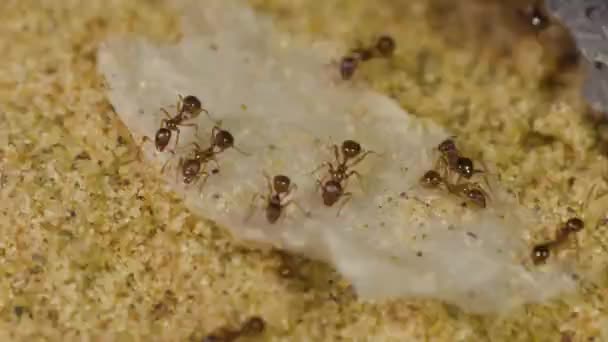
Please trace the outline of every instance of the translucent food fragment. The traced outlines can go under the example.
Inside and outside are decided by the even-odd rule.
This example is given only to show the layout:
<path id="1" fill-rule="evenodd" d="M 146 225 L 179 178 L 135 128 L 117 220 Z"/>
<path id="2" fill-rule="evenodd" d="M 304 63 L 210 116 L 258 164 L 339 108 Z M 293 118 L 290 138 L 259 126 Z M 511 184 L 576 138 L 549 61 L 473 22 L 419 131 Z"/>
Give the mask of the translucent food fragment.
<path id="1" fill-rule="evenodd" d="M 239 238 L 268 244 L 328 262 L 351 281 L 359 296 L 370 300 L 408 296 L 442 299 L 474 312 L 501 311 L 522 303 L 545 300 L 573 287 L 573 283 L 561 264 L 551 263 L 541 268 L 531 266 L 529 260 L 530 245 L 522 238 L 527 224 L 533 224 L 534 218 L 495 184 L 488 209 L 480 210 L 462 206 L 462 199 L 442 191 L 423 190 L 417 185 L 421 175 L 434 165 L 434 146 L 450 135 L 434 124 L 420 120 L 405 112 L 391 99 L 352 83 L 340 81 L 325 44 L 319 49 L 275 30 L 270 21 L 237 2 L 217 0 L 199 3 L 184 1 L 178 6 L 183 15 L 184 38 L 176 45 L 157 45 L 137 38 L 115 38 L 103 45 L 99 52 L 99 68 L 108 81 L 110 101 L 137 141 L 143 136 L 153 137 L 162 119 L 161 107 L 174 114 L 178 94 L 198 96 L 213 118 L 221 121 L 221 127 L 233 133 L 236 149 L 228 149 L 218 156 L 218 172 L 209 176 L 200 192 L 198 184 L 184 185 L 178 167 L 195 140 L 204 148 L 208 146 L 213 124 L 204 114 L 192 121 L 198 125 L 198 138 L 193 127 L 181 127 L 179 148 L 162 176 L 183 199 L 192 211 L 229 229 Z M 375 151 L 354 167 L 362 177 L 351 176 L 345 190 L 353 194 L 338 215 L 339 205 L 328 207 L 323 204 L 317 182 L 327 171 L 312 172 L 325 161 L 333 161 L 332 144 L 338 144 L 347 139 L 357 140 L 364 149 Z M 286 174 L 297 186 L 292 198 L 304 209 L 289 205 L 276 223 L 270 223 L 265 216 L 263 200 L 251 201 L 255 194 L 267 195 L 265 174 Z M 152 143 L 142 144 L 145 157 L 159 169 L 173 154 L 156 152 Z"/>

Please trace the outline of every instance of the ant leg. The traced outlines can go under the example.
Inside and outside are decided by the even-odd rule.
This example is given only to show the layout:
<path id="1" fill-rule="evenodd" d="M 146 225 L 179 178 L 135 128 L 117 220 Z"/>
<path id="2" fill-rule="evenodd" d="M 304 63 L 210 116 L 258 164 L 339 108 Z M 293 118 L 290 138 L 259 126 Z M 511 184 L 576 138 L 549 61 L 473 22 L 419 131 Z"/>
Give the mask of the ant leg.
<path id="1" fill-rule="evenodd" d="M 328 167 L 331 173 L 332 171 L 333 173 L 334 169 L 333 164 L 330 162 L 324 162 L 312 171 L 310 173 L 311 175 L 314 174 L 320 170 L 325 167 Z"/>
<path id="2" fill-rule="evenodd" d="M 369 154 L 377 154 L 379 153 L 369 150 L 367 151 L 365 151 L 362 155 L 357 158 L 347 166 L 352 167 L 363 161 Z"/>
<path id="3" fill-rule="evenodd" d="M 283 206 L 281 207 L 285 208 L 291 205 L 292 205 L 298 209 L 303 215 L 307 217 L 311 217 L 311 213 L 310 212 L 305 210 L 298 202 L 292 199 L 290 199 L 281 205 Z"/>
<path id="4" fill-rule="evenodd" d="M 208 179 L 209 175 L 210 174 L 205 171 L 201 171 L 197 177 L 197 182 L 199 182 L 201 175 L 203 178 L 202 183 L 200 183 L 199 188 L 199 193 L 202 194 L 204 186 L 205 186 Z"/>
<path id="5" fill-rule="evenodd" d="M 344 207 L 352 198 L 352 193 L 348 192 L 342 194 L 342 202 L 339 207 L 337 212 L 336 216 L 339 216 L 341 212 Z"/>
<path id="6" fill-rule="evenodd" d="M 268 193 L 271 194 L 273 193 L 273 187 L 271 179 L 271 178 L 264 170 L 263 174 L 267 182 Z"/>
<path id="7" fill-rule="evenodd" d="M 335 144 L 333 144 L 332 147 L 335 159 L 337 163 L 341 164 L 343 163 L 340 159 L 339 149 L 337 145 Z"/>
<path id="8" fill-rule="evenodd" d="M 250 203 L 244 222 L 248 222 L 250 220 L 254 213 L 256 208 L 255 204 L 255 200 L 259 198 L 264 198 L 264 196 L 259 193 L 254 193 L 250 201 Z"/>
<path id="9" fill-rule="evenodd" d="M 184 159 L 181 157 L 180 157 L 178 165 L 176 169 L 176 172 L 175 179 L 177 185 L 179 181 L 179 172 L 182 168 L 183 167 Z"/>
<path id="10" fill-rule="evenodd" d="M 201 111 L 205 113 L 209 120 L 215 123 L 217 123 L 217 121 L 211 117 L 210 113 L 209 112 L 209 111 L 204 108 L 201 108 Z"/>
<path id="11" fill-rule="evenodd" d="M 170 162 L 175 156 L 176 155 L 174 155 L 170 157 L 163 165 L 161 169 L 161 174 L 164 174 L 164 172 L 166 168 Z"/>
<path id="12" fill-rule="evenodd" d="M 161 112 L 163 112 L 168 119 L 173 119 L 172 118 L 172 117 L 164 108 L 160 108 Z M 161 121 L 161 125 L 165 125 L 167 120 L 167 119 L 162 119 Z"/>
<path id="13" fill-rule="evenodd" d="M 180 133 L 180 129 L 177 127 L 175 127 L 176 135 L 176 139 L 174 148 L 172 152 L 173 152 L 174 154 L 177 149 L 179 141 Z"/>

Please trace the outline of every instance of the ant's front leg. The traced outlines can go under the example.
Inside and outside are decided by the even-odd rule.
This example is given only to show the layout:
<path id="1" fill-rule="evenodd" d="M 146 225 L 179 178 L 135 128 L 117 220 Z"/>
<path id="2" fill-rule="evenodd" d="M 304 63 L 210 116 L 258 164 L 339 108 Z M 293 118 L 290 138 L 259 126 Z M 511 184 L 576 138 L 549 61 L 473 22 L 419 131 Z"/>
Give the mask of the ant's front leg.
<path id="1" fill-rule="evenodd" d="M 291 205 L 295 206 L 303 215 L 307 217 L 311 217 L 312 216 L 310 212 L 305 210 L 298 202 L 292 199 L 290 199 L 281 204 L 282 208 L 286 208 Z"/>
<path id="2" fill-rule="evenodd" d="M 340 214 L 345 205 L 352 199 L 352 193 L 348 192 L 342 194 L 342 198 L 341 200 L 342 202 L 339 207 L 336 216 L 338 217 Z"/>
<path id="3" fill-rule="evenodd" d="M 317 172 L 323 168 L 326 167 L 328 167 L 330 171 L 330 173 L 332 173 L 334 172 L 334 168 L 332 163 L 330 162 L 323 162 L 323 163 L 312 171 L 311 170 L 310 174 L 313 174 Z"/>

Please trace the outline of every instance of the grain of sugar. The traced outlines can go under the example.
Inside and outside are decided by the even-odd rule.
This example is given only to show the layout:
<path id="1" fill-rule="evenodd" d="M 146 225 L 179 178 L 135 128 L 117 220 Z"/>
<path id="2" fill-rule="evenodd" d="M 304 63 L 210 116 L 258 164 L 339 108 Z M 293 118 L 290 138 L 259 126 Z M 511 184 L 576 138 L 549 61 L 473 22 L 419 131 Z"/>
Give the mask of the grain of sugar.
<path id="1" fill-rule="evenodd" d="M 531 216 L 495 184 L 491 208 L 479 211 L 462 208 L 454 198 L 419 189 L 416 184 L 424 171 L 433 165 L 433 147 L 449 134 L 438 126 L 420 121 L 404 111 L 391 99 L 367 90 L 363 86 L 337 81 L 325 52 L 303 45 L 295 38 L 276 32 L 269 20 L 234 2 L 216 0 L 199 4 L 184 1 L 178 6 L 183 14 L 184 38 L 175 45 L 159 46 L 140 39 L 113 38 L 100 48 L 99 66 L 110 86 L 109 97 L 117 112 L 138 142 L 142 136 L 154 136 L 162 117 L 159 108 L 164 107 L 174 111 L 177 94 L 193 94 L 203 100 L 203 106 L 235 136 L 237 146 L 249 155 L 243 155 L 232 149 L 219 156 L 220 173 L 209 177 L 201 194 L 197 186 L 185 187 L 174 177 L 178 158 L 169 162 L 169 172 L 162 176 L 183 199 L 193 212 L 230 230 L 239 238 L 273 245 L 329 262 L 351 282 L 361 298 L 377 299 L 408 296 L 442 299 L 474 312 L 501 311 L 523 303 L 545 300 L 573 287 L 562 265 L 556 263 L 539 270 L 528 266 L 529 247 L 522 237 L 526 224 L 532 224 Z M 351 181 L 347 188 L 354 195 L 337 217 L 336 209 L 322 206 L 315 179 L 309 172 L 333 155 L 327 146 L 345 139 L 354 139 L 379 154 L 370 156 L 357 167 L 362 176 L 362 182 Z M 253 194 L 267 191 L 263 174 L 287 174 L 298 186 L 293 198 L 312 214 L 307 218 L 292 207 L 277 224 L 268 224 L 260 208 L 250 220 L 245 220 Z M 171 154 L 154 152 L 153 144 L 143 144 L 144 153 L 149 163 L 159 168 Z M 201 137 L 210 135 L 212 124 L 208 118 L 202 115 L 195 120 Z M 180 146 L 186 146 L 195 139 L 192 129 L 185 127 L 181 129 Z M 208 145 L 208 138 L 200 138 L 200 144 Z M 417 199 L 432 204 L 425 208 Z"/>

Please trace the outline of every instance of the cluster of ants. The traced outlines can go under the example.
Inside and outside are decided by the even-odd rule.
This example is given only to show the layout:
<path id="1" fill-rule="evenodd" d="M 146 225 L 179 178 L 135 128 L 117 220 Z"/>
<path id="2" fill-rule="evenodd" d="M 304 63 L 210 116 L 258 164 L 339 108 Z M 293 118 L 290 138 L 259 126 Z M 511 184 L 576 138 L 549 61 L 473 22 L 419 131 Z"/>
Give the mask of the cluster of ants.
<path id="1" fill-rule="evenodd" d="M 251 337 L 259 335 L 265 330 L 266 326 L 264 319 L 258 316 L 251 316 L 237 328 L 232 328 L 224 326 L 219 328 L 215 331 L 204 337 L 203 336 L 202 342 L 231 342 L 236 340 L 241 337 Z"/>
<path id="2" fill-rule="evenodd" d="M 372 59 L 373 58 L 388 58 L 393 55 L 396 45 L 394 39 L 388 35 L 384 35 L 379 37 L 374 45 L 370 47 L 359 47 L 351 50 L 350 54 L 343 57 L 340 62 L 340 73 L 343 80 L 348 80 L 352 78 L 359 64 Z"/>
<path id="3" fill-rule="evenodd" d="M 440 156 L 437 161 L 435 169 L 427 171 L 419 181 L 425 188 L 437 188 L 444 186 L 447 191 L 464 198 L 478 207 L 484 209 L 487 203 L 488 194 L 479 183 L 469 181 L 476 173 L 484 173 L 484 170 L 475 169 L 472 159 L 462 156 L 452 139 L 446 139 L 437 146 Z M 552 253 L 556 252 L 560 248 L 566 245 L 572 235 L 584 229 L 584 221 L 576 216 L 567 220 L 563 226 L 559 228 L 553 240 L 535 245 L 532 250 L 531 255 L 532 262 L 537 266 L 546 262 Z M 457 177 L 455 182 L 451 182 L 450 174 L 456 174 Z M 435 170 L 436 169 L 441 170 L 442 174 Z M 590 192 L 589 197 L 593 192 L 593 187 Z M 461 181 L 462 177 L 468 181 Z"/>
<path id="4" fill-rule="evenodd" d="M 331 207 L 340 201 L 338 215 L 345 204 L 350 200 L 352 193 L 346 191 L 347 180 L 353 175 L 359 176 L 358 172 L 350 169 L 374 151 L 364 151 L 360 144 L 353 140 L 345 140 L 340 147 L 333 145 L 335 162 L 325 162 L 312 173 L 316 172 L 325 167 L 329 169 L 327 174 L 316 182 L 321 192 L 321 198 L 325 206 Z M 221 128 L 220 124 L 216 122 L 213 127 L 208 147 L 203 148 L 196 142 L 191 143 L 192 149 L 189 157 L 180 157 L 176 172 L 176 178 L 181 173 L 182 182 L 186 185 L 194 184 L 200 182 L 199 186 L 201 190 L 210 174 L 207 170 L 207 166 L 211 162 L 215 163 L 215 168 L 211 170 L 211 174 L 217 174 L 220 168 L 217 156 L 228 149 L 235 149 L 245 155 L 248 154 L 236 148 L 234 136 L 227 130 Z M 201 112 L 205 112 L 211 121 L 214 121 L 196 96 L 190 95 L 183 97 L 179 95 L 176 114 L 172 116 L 164 109 L 160 109 L 166 117 L 161 120 L 161 124 L 154 137 L 154 144 L 157 152 L 165 152 L 175 132 L 175 144 L 173 149 L 168 151 L 175 155 L 179 143 L 180 127 L 194 127 L 198 134 L 198 125 L 186 122 L 199 116 Z M 261 198 L 265 203 L 265 215 L 268 223 L 276 223 L 281 216 L 285 208 L 293 204 L 307 215 L 309 215 L 298 203 L 291 199 L 291 195 L 297 187 L 288 176 L 280 174 L 273 177 L 264 174 L 267 180 L 268 190 L 267 195 L 255 193 L 251 201 L 251 214 L 255 208 L 255 200 Z M 168 158 L 161 170 L 163 174 L 172 158 Z M 150 141 L 149 137 L 144 137 L 144 143 Z"/>
<path id="5" fill-rule="evenodd" d="M 435 148 L 440 153 L 434 168 L 425 172 L 420 181 L 421 185 L 426 188 L 437 189 L 444 188 L 448 193 L 459 196 L 480 209 L 486 208 L 489 197 L 488 193 L 480 183 L 471 180 L 475 174 L 486 174 L 485 170 L 476 169 L 473 160 L 463 155 L 456 146 L 455 141 L 451 138 L 443 141 Z M 344 140 L 340 146 L 333 144 L 334 162 L 327 161 L 321 164 L 312 174 L 323 168 L 328 168 L 325 176 L 317 180 L 318 187 L 321 191 L 321 198 L 324 205 L 330 207 L 340 202 L 337 215 L 353 195 L 346 190 L 348 179 L 352 176 L 360 177 L 359 173 L 352 169 L 374 151 L 363 149 L 359 143 L 353 140 Z M 207 170 L 207 165 L 212 161 L 216 166 L 210 173 L 215 174 L 219 172 L 219 163 L 216 157 L 226 150 L 232 148 L 246 154 L 235 147 L 233 135 L 216 123 L 212 129 L 210 141 L 207 147 L 203 148 L 196 142 L 191 143 L 193 148 L 189 157 L 179 159 L 177 174 L 181 173 L 182 181 L 185 185 L 194 184 L 204 178 L 201 188 L 210 174 Z M 154 143 L 157 151 L 162 152 L 166 150 L 175 131 L 175 147 L 170 152 L 175 154 L 179 140 L 180 126 L 194 127 L 198 132 L 198 125 L 186 122 L 204 112 L 213 121 L 196 96 L 190 95 L 178 98 L 177 113 L 172 116 L 164 109 L 160 109 L 167 117 L 162 119 L 161 126 L 155 134 Z M 251 200 L 250 211 L 246 219 L 250 217 L 256 207 L 255 203 L 256 199 L 263 199 L 266 220 L 272 224 L 277 222 L 282 215 L 285 208 L 293 204 L 305 214 L 310 215 L 290 196 L 297 187 L 288 176 L 280 174 L 271 177 L 264 173 L 267 183 L 267 195 L 255 193 Z M 584 229 L 584 222 L 578 218 L 570 218 L 558 232 L 554 240 L 534 246 L 532 253 L 532 259 L 535 264 L 542 264 L 549 258 L 551 251 L 563 245 L 570 235 Z M 161 167 L 163 173 L 170 159 Z"/>

